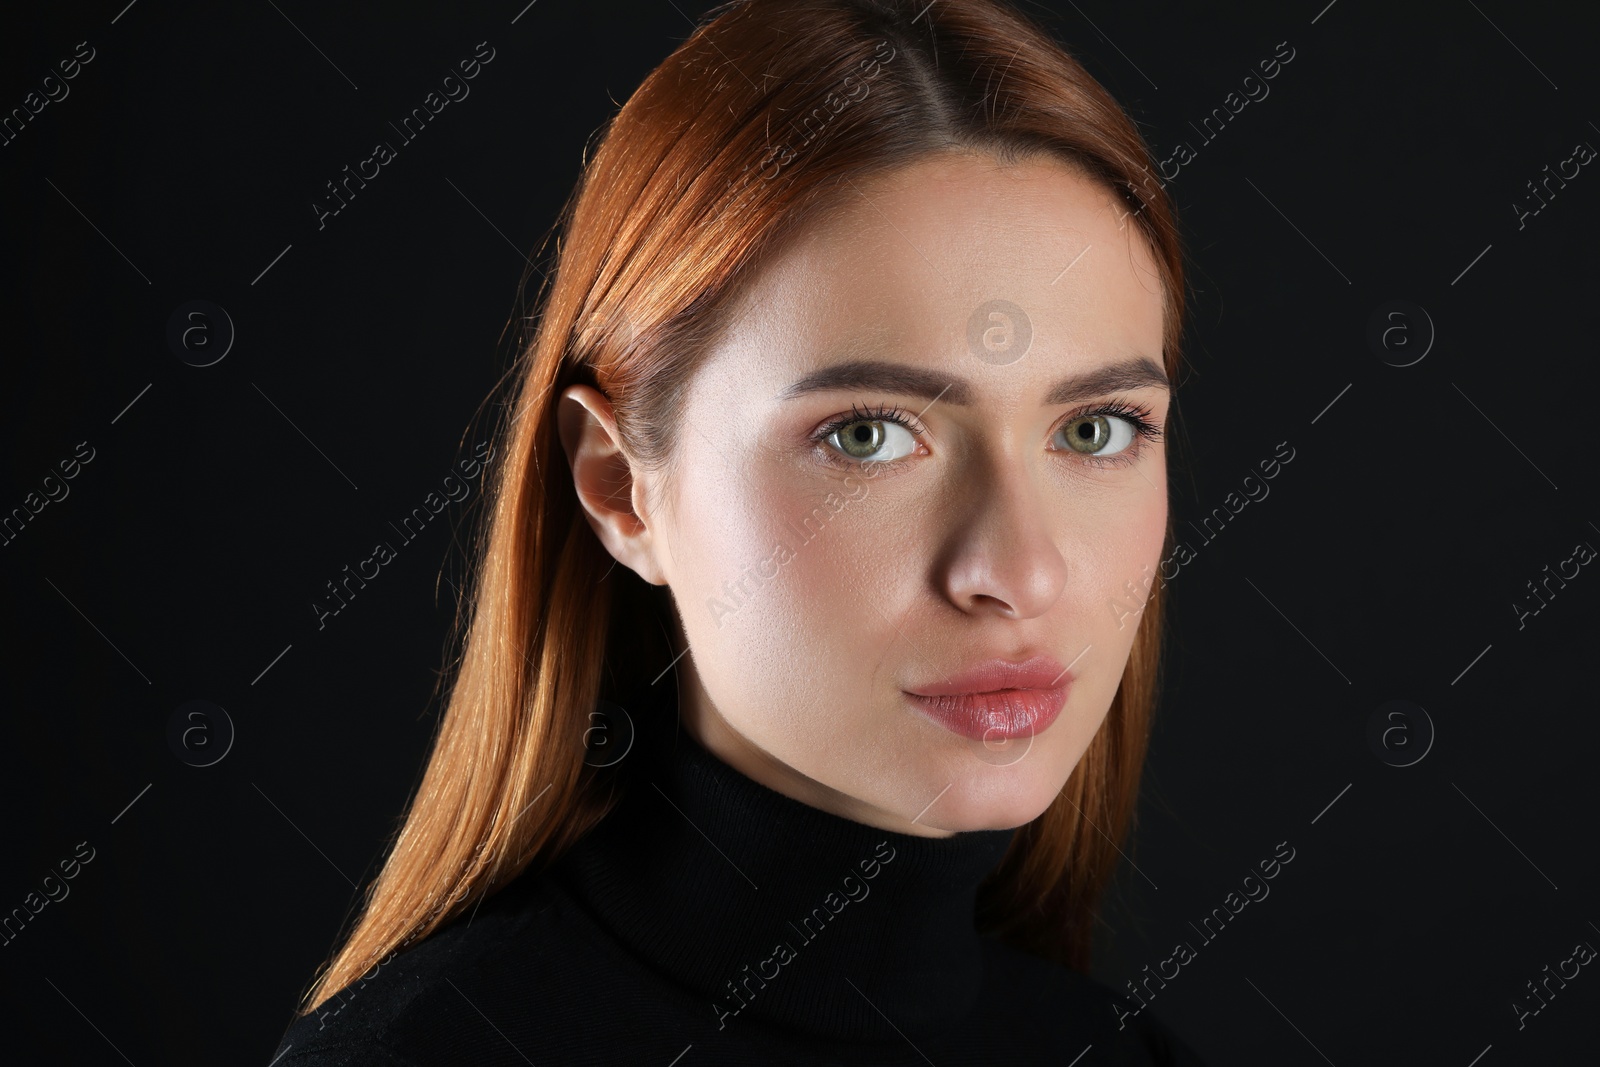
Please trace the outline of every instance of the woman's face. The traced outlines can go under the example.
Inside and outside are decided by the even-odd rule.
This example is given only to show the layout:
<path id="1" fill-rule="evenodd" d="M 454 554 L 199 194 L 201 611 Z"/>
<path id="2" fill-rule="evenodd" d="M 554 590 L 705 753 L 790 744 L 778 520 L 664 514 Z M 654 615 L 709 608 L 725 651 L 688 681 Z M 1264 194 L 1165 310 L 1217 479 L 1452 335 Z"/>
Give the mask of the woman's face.
<path id="1" fill-rule="evenodd" d="M 612 552 L 650 581 L 669 584 L 689 651 L 676 665 L 684 726 L 721 759 L 771 788 L 859 822 L 923 836 L 1020 825 L 1039 815 L 1059 792 L 1102 722 L 1115 694 L 1160 556 L 1168 508 L 1162 428 L 1170 400 L 1162 369 L 1163 299 L 1154 259 L 1112 192 L 1053 158 L 1005 166 L 986 156 L 949 153 L 852 186 L 842 204 L 796 238 L 745 289 L 725 335 L 692 379 L 670 480 L 635 485 L 636 525 L 601 532 Z M 1032 672 L 1007 675 L 1004 664 L 1030 664 Z"/>

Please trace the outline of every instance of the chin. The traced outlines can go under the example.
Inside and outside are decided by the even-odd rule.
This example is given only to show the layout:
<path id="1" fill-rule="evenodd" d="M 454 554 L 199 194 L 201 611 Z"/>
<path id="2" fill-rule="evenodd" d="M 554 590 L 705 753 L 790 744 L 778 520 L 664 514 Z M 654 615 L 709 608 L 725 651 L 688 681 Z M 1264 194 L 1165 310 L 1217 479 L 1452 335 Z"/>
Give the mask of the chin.
<path id="1" fill-rule="evenodd" d="M 924 821 L 941 829 L 956 832 L 1012 829 L 1032 821 L 1045 811 L 1059 793 L 1066 778 L 1046 780 L 1036 774 L 1019 773 L 1020 765 L 996 767 L 983 773 L 971 773 L 941 798 L 937 807 Z"/>

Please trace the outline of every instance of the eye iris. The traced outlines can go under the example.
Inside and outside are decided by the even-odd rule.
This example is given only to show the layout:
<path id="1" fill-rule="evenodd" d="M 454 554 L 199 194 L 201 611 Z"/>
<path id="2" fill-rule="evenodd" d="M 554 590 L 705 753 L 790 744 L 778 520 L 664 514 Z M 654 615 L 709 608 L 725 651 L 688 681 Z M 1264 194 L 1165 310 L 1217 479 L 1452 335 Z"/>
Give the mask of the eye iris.
<path id="1" fill-rule="evenodd" d="M 1075 450 L 1087 453 L 1100 452 L 1111 439 L 1111 427 L 1106 417 L 1101 415 L 1093 415 L 1074 420 L 1069 426 L 1067 436 L 1070 446 Z"/>
<path id="2" fill-rule="evenodd" d="M 851 424 L 840 432 L 841 444 L 845 451 L 853 457 L 858 458 L 869 456 L 881 449 L 885 434 L 881 423 L 874 421 L 862 421 Z"/>

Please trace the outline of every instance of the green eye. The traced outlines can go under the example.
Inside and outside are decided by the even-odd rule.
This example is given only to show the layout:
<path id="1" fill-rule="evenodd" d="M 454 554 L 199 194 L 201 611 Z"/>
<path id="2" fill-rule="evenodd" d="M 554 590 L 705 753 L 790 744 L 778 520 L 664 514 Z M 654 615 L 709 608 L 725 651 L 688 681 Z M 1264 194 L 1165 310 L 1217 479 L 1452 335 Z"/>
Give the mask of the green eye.
<path id="1" fill-rule="evenodd" d="M 915 438 L 907 428 L 894 421 L 857 419 L 847 423 L 827 436 L 827 440 L 851 459 L 890 462 L 909 454 L 915 446 Z M 886 447 L 892 449 L 891 454 L 878 455 Z"/>
<path id="2" fill-rule="evenodd" d="M 1115 416 L 1100 414 L 1091 414 L 1073 418 L 1062 427 L 1069 448 L 1080 453 L 1097 456 L 1113 455 L 1123 451 L 1133 443 L 1134 428 L 1128 420 Z"/>

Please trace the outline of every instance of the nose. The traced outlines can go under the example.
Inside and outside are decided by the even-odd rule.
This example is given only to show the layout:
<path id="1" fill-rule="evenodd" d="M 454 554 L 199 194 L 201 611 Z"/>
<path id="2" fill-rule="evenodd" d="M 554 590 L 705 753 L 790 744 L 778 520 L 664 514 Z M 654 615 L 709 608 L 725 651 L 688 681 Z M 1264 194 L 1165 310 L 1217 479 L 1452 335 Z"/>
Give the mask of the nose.
<path id="1" fill-rule="evenodd" d="M 1045 614 L 1061 595 L 1067 576 L 1066 562 L 1058 546 L 1036 473 L 1020 461 L 999 459 L 972 470 L 965 489 L 955 496 L 961 505 L 946 512 L 950 525 L 944 552 L 940 555 L 935 578 L 952 604 L 969 613 L 987 613 L 1010 619 L 1032 618 Z"/>

